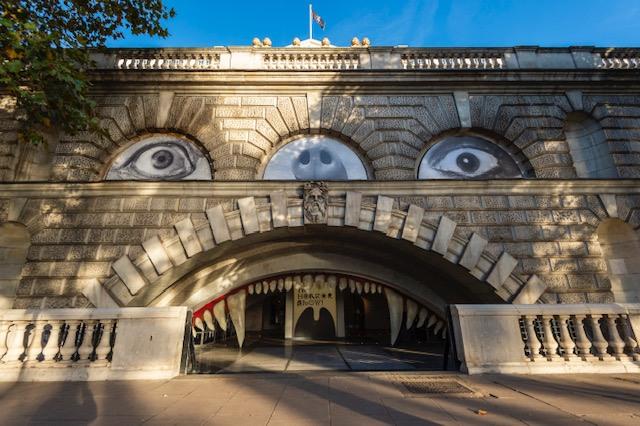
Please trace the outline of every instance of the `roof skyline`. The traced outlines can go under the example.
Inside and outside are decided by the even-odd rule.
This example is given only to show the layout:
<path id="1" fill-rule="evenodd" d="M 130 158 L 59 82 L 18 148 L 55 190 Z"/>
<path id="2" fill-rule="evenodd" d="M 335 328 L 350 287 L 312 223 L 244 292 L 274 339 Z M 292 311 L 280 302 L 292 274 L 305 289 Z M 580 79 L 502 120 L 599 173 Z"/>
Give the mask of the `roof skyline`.
<path id="1" fill-rule="evenodd" d="M 340 2 L 336 0 L 315 0 L 313 7 L 326 23 L 325 31 L 314 23 L 313 38 L 319 40 L 326 36 L 336 46 L 349 46 L 353 37 L 369 37 L 373 46 L 448 47 L 504 47 L 525 45 L 550 46 L 584 46 L 623 47 L 640 46 L 640 32 L 637 27 L 640 20 L 640 4 L 632 4 L 627 0 L 565 0 L 561 2 L 541 0 L 533 4 L 503 0 L 484 2 L 477 0 L 408 0 L 399 5 L 379 0 Z M 296 37 L 302 40 L 309 38 L 308 2 L 299 0 L 284 2 L 244 2 L 241 8 L 235 3 L 222 3 L 167 0 L 166 4 L 175 8 L 178 15 L 166 24 L 171 34 L 167 39 L 128 36 L 124 39 L 110 42 L 108 47 L 183 47 L 250 46 L 253 38 L 270 38 L 274 47 L 288 46 Z"/>

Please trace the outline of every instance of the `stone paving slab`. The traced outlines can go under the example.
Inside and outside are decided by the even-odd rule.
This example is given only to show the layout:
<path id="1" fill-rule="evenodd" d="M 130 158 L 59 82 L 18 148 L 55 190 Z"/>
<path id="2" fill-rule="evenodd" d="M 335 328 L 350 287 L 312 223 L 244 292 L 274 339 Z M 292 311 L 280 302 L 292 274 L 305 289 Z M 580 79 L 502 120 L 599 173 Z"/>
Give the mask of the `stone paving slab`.
<path id="1" fill-rule="evenodd" d="M 334 425 L 626 425 L 640 424 L 640 375 L 509 376 L 505 375 L 468 376 L 438 372 L 395 372 L 391 373 L 319 372 L 183 376 L 169 381 L 14 383 L 0 383 L 0 425 L 40 424 L 91 425 Z M 407 396 L 397 378 L 411 376 L 411 380 L 433 380 L 437 377 L 460 381 L 477 392 L 468 396 L 441 394 Z"/>

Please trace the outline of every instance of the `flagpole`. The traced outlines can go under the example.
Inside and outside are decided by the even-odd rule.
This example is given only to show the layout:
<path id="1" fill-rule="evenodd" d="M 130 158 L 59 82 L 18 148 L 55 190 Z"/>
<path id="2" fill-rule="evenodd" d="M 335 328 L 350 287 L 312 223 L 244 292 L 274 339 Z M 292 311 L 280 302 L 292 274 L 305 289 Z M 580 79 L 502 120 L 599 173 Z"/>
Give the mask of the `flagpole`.
<path id="1" fill-rule="evenodd" d="M 313 25 L 312 14 L 312 5 L 310 2 L 309 7 L 309 38 L 311 41 L 312 37 L 312 29 Z"/>

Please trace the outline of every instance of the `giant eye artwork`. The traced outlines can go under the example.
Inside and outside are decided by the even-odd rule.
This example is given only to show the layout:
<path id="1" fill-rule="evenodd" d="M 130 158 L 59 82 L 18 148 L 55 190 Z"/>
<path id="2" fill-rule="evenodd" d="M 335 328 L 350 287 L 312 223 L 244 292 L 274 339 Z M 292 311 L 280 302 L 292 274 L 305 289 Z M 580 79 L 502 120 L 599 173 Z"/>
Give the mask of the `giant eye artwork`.
<path id="1" fill-rule="evenodd" d="M 107 180 L 212 180 L 210 165 L 202 152 L 191 143 L 180 139 L 164 136 L 154 136 L 131 146 L 121 153 L 113 163 L 105 178 Z"/>
<path id="2" fill-rule="evenodd" d="M 367 180 L 367 174 L 363 164 L 356 154 L 345 145 L 333 139 L 322 136 L 308 136 L 289 143 L 275 153 L 265 168 L 264 179 L 271 180 Z"/>
<path id="3" fill-rule="evenodd" d="M 418 179 L 482 179 L 521 178 L 522 174 L 516 163 L 507 152 L 495 144 L 480 138 L 468 136 L 458 136 L 445 139 L 437 143 L 427 151 L 420 164 L 418 172 Z"/>

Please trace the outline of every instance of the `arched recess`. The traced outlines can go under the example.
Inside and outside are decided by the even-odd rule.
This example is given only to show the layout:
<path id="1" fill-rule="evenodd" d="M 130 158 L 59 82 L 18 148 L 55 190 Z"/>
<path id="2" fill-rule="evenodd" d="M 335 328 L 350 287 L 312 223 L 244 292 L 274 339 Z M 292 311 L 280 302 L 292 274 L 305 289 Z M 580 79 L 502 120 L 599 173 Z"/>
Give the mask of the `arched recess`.
<path id="1" fill-rule="evenodd" d="M 22 224 L 14 222 L 8 222 L 0 225 L 0 309 L 8 309 L 12 308 L 16 294 L 16 290 L 21 278 L 22 269 L 25 263 L 31 239 L 30 234 L 26 226 Z"/>
<path id="2" fill-rule="evenodd" d="M 546 285 L 534 275 L 525 282 L 513 273 L 518 261 L 504 251 L 497 259 L 484 250 L 488 241 L 474 233 L 468 239 L 456 232 L 456 223 L 443 215 L 436 224 L 424 220 L 424 210 L 412 204 L 406 212 L 392 208 L 394 199 L 379 195 L 376 204 L 363 203 L 361 193 L 347 192 L 343 199 L 332 199 L 326 206 L 326 217 L 320 221 L 306 214 L 305 201 L 298 198 L 288 198 L 284 190 L 270 194 L 270 203 L 257 204 L 252 196 L 238 200 L 239 209 L 225 213 L 220 205 L 207 210 L 208 222 L 196 228 L 189 218 L 175 224 L 178 236 L 165 242 L 155 237 L 143 242 L 145 253 L 132 260 L 125 255 L 112 264 L 115 274 L 103 284 L 105 288 L 121 306 L 185 305 L 195 309 L 211 298 L 227 293 L 255 279 L 294 270 L 328 270 L 361 274 L 395 287 L 419 301 L 441 311 L 446 303 L 494 302 L 535 303 L 545 291 Z M 280 260 L 269 263 L 259 263 L 276 254 L 282 249 Z M 428 280 L 436 273 L 443 277 L 438 287 Z M 419 293 L 417 288 L 439 290 L 429 295 Z M 388 272 L 371 273 L 385 264 Z M 356 265 L 342 270 L 333 265 Z M 259 266 L 253 267 L 250 261 L 255 258 Z M 290 259 L 299 251 L 296 263 Z M 333 258 L 333 263 L 322 259 Z M 354 272 L 357 265 L 364 265 Z M 411 280 L 420 284 L 410 285 Z"/>
<path id="3" fill-rule="evenodd" d="M 606 219 L 597 228 L 598 239 L 604 259 L 606 260 L 612 293 L 616 302 L 625 303 L 640 303 L 640 240 L 637 234 L 629 224 L 619 219 Z"/>
<path id="4" fill-rule="evenodd" d="M 508 155 L 517 165 L 523 178 L 536 178 L 535 170 L 529 159 L 520 148 L 510 141 L 503 137 L 495 133 L 485 129 L 477 128 L 462 129 L 454 128 L 445 131 L 435 136 L 425 144 L 416 160 L 415 167 L 415 176 L 418 177 L 421 164 L 428 151 L 436 145 L 450 138 L 476 138 L 491 144 L 495 144 L 499 149 L 505 151 Z"/>
<path id="5" fill-rule="evenodd" d="M 599 123 L 585 113 L 578 110 L 567 115 L 564 128 L 565 135 L 573 161 L 577 176 L 580 178 L 615 178 L 619 177 L 613 158 L 603 131 Z"/>

